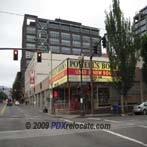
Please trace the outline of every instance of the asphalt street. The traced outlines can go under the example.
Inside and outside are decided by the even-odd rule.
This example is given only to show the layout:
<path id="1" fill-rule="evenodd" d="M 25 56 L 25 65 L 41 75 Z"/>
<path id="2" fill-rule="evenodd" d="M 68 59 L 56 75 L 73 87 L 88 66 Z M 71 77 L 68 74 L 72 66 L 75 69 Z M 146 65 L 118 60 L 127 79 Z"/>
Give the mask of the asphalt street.
<path id="1" fill-rule="evenodd" d="M 0 147 L 45 147 L 49 146 L 56 147 L 62 146 L 63 147 L 90 147 L 88 146 L 95 147 L 134 147 L 147 147 L 147 115 L 118 116 L 84 117 L 85 118 L 68 116 L 68 118 L 64 115 L 61 117 L 59 117 L 44 113 L 33 107 L 20 105 L 21 106 L 7 106 L 4 104 L 0 104 Z M 76 124 L 85 126 L 90 123 L 95 129 L 88 128 L 90 129 L 68 128 L 64 128 L 66 124 Z"/>

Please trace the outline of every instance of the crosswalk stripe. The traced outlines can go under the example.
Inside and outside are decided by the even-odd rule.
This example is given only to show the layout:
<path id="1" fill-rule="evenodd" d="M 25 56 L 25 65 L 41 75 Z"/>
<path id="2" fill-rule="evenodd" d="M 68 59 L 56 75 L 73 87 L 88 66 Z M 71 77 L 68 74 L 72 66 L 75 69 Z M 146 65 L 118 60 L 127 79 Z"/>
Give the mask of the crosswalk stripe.
<path id="1" fill-rule="evenodd" d="M 1 110 L 0 115 L 0 116 L 4 116 L 3 115 L 6 109 L 6 103 Z"/>
<path id="2" fill-rule="evenodd" d="M 146 147 L 147 147 L 147 144 L 143 143 L 143 142 L 130 137 L 125 136 L 121 134 L 108 130 L 102 130 L 104 131 L 111 134 L 122 138 L 128 140 L 142 145 Z"/>

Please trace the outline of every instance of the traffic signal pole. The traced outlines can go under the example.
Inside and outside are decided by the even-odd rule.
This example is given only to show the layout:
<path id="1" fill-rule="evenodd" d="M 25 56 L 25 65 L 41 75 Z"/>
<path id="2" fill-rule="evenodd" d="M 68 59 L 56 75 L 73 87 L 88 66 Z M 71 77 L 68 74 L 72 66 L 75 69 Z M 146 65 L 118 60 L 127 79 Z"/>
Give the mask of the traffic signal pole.
<path id="1" fill-rule="evenodd" d="M 37 49 L 27 48 L 0 48 L 0 50 L 13 50 L 13 60 L 18 60 L 18 50 L 26 51 L 33 52 L 37 52 L 37 62 L 42 62 L 42 51 Z"/>
<path id="2" fill-rule="evenodd" d="M 0 50 L 17 50 L 15 49 L 19 50 L 23 50 L 32 52 L 36 52 L 39 51 L 39 50 L 31 48 L 19 48 L 15 47 L 17 48 L 0 48 Z"/>
<path id="3" fill-rule="evenodd" d="M 94 88 L 93 83 L 93 69 L 92 71 L 93 66 L 92 62 L 93 54 L 93 50 L 91 47 L 90 49 L 90 80 L 91 94 L 91 114 L 94 114 L 94 95 L 93 86 Z M 100 39 L 98 43 L 97 43 L 95 47 L 97 48 L 94 48 L 94 53 L 95 53 L 95 49 L 98 48 L 99 45 L 101 45 L 101 40 L 103 44 L 103 40 L 105 37 L 105 36 L 101 38 Z M 101 56 L 100 52 L 99 54 L 98 52 L 98 56 Z"/>
<path id="4" fill-rule="evenodd" d="M 94 114 L 94 103 L 93 90 L 93 78 L 92 65 L 92 49 L 90 49 L 91 54 L 90 57 L 90 83 L 91 89 L 90 87 L 91 91 L 91 114 Z"/>

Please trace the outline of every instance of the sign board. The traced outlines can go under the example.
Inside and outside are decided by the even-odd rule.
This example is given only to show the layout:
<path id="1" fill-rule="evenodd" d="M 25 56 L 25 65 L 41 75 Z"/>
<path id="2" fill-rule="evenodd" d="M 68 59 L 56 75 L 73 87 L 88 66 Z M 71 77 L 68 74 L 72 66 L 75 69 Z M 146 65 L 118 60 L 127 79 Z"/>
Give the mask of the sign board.
<path id="1" fill-rule="evenodd" d="M 53 88 L 58 86 L 62 84 L 67 82 L 67 60 L 64 61 L 55 68 L 52 70 L 53 71 L 49 73 L 49 88 Z"/>
<path id="2" fill-rule="evenodd" d="M 67 82 L 67 78 L 69 82 L 80 82 L 81 80 L 81 72 L 80 68 L 79 61 L 75 59 L 69 59 L 64 61 L 50 72 L 49 77 L 49 88 L 53 88 L 58 86 Z M 97 61 L 92 61 L 92 74 L 93 82 L 112 82 L 111 70 L 110 69 L 110 64 L 109 62 Z M 86 60 L 86 61 L 84 60 L 82 68 L 82 81 L 85 82 L 89 82 L 90 80 L 90 61 Z"/>
<path id="3" fill-rule="evenodd" d="M 30 70 L 30 84 L 32 88 L 35 84 L 35 71 L 34 70 Z"/>
<path id="4" fill-rule="evenodd" d="M 110 67 L 110 63 L 108 62 L 96 61 L 92 61 L 92 73 L 93 81 L 96 82 L 112 82 L 112 79 Z M 72 59 L 68 61 L 68 72 L 69 80 L 70 82 L 74 82 L 78 81 L 79 82 L 81 80 L 80 75 L 81 77 L 81 73 L 78 61 L 73 59 Z M 84 61 L 82 71 L 82 78 L 83 82 L 89 82 L 90 80 L 90 61 Z"/>

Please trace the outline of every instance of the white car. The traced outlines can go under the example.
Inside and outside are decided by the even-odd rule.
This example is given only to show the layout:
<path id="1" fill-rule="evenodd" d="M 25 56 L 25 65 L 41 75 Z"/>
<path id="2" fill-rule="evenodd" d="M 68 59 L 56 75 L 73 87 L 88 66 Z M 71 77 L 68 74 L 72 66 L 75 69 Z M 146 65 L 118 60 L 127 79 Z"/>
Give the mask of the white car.
<path id="1" fill-rule="evenodd" d="M 20 105 L 19 101 L 15 101 L 15 105 L 18 105 L 16 106 Z"/>
<path id="2" fill-rule="evenodd" d="M 136 115 L 138 113 L 147 114 L 147 102 L 143 102 L 139 105 L 135 105 L 133 109 L 133 111 Z"/>

